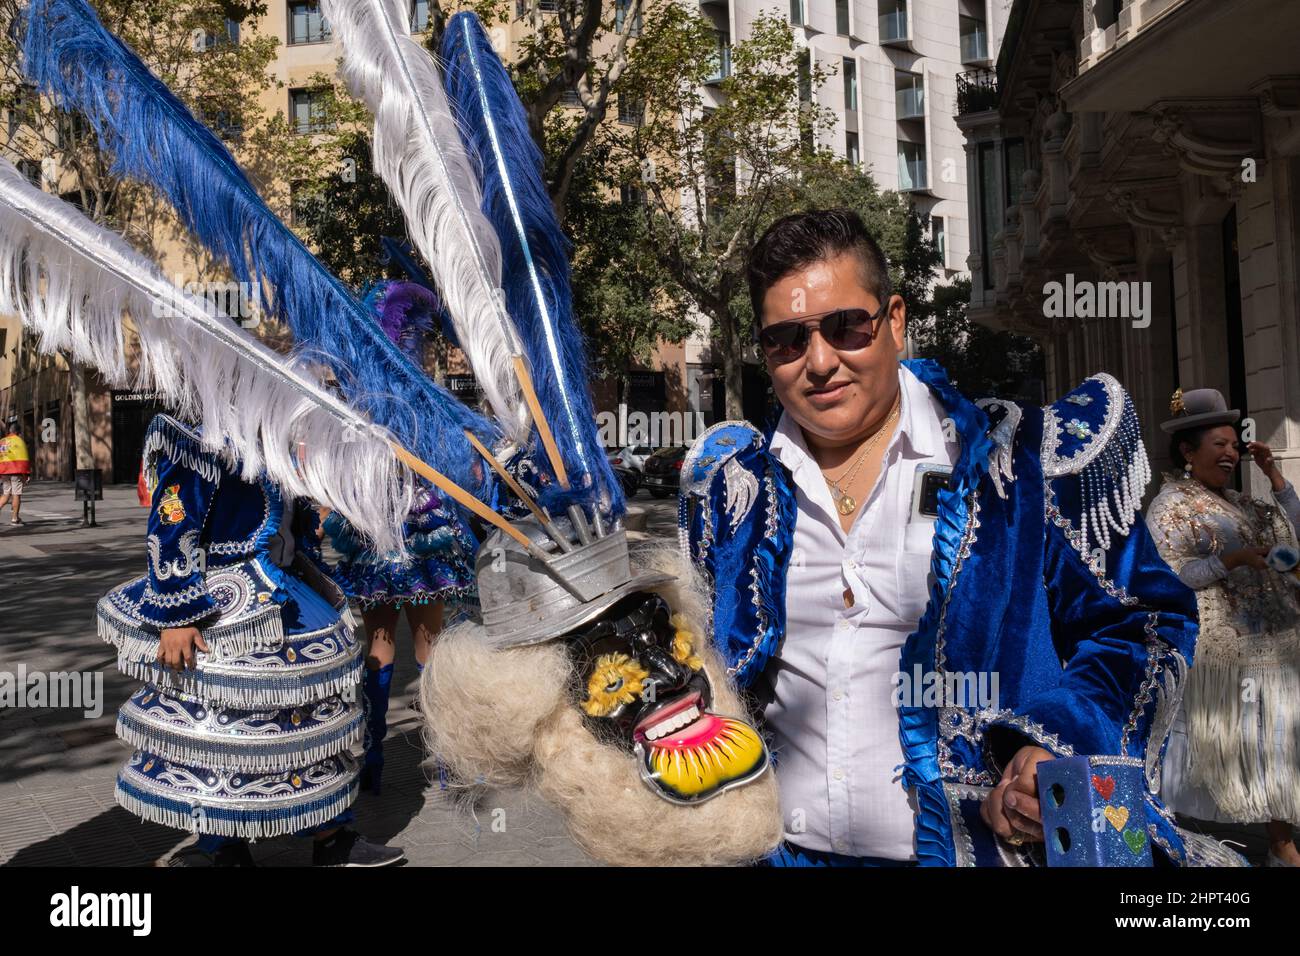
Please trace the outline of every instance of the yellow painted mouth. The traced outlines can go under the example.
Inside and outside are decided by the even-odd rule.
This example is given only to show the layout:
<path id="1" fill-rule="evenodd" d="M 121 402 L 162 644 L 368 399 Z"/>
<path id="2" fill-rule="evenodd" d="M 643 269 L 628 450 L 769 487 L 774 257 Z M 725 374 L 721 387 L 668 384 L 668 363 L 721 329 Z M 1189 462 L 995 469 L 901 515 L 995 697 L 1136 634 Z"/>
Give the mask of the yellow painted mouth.
<path id="1" fill-rule="evenodd" d="M 654 778 L 654 785 L 681 799 L 696 800 L 712 795 L 728 784 L 749 777 L 766 766 L 766 749 L 756 729 L 741 721 L 729 718 L 715 718 L 719 723 L 718 731 L 707 739 L 685 745 L 669 746 L 650 745 L 646 764 Z"/>

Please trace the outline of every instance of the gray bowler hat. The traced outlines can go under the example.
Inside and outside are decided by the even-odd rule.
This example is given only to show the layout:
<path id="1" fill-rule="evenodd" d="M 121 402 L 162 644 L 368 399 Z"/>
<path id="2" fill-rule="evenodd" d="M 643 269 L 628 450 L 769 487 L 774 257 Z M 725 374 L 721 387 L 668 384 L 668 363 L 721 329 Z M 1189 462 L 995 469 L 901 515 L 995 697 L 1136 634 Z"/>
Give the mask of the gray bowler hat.
<path id="1" fill-rule="evenodd" d="M 1160 424 L 1161 429 L 1169 435 L 1184 429 L 1225 424 L 1235 424 L 1240 418 L 1239 410 L 1227 408 L 1225 399 L 1220 391 L 1210 388 L 1195 389 L 1184 392 L 1181 388 L 1174 392 L 1170 405 L 1170 412 L 1174 417 Z"/>
<path id="2" fill-rule="evenodd" d="M 532 645 L 552 640 L 593 621 L 625 596 L 670 582 L 673 576 L 655 572 L 633 573 L 625 530 L 617 530 L 601 536 L 576 535 L 570 521 L 556 518 L 549 531 L 533 518 L 513 523 L 535 546 L 528 550 L 514 538 L 497 529 L 486 538 L 475 560 L 482 621 L 488 642 L 499 648 Z M 566 542 L 563 548 L 556 541 L 557 533 Z"/>

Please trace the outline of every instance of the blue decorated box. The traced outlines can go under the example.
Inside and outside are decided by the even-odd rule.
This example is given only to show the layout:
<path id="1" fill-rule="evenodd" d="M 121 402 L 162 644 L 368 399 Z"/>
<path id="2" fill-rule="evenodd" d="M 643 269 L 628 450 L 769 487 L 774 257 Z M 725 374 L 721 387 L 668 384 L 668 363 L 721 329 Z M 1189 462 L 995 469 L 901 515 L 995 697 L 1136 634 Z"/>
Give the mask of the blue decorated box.
<path id="1" fill-rule="evenodd" d="M 1037 778 L 1048 865 L 1082 867 L 1151 867 L 1152 860 L 1147 831 L 1143 761 L 1136 758 L 1100 755 L 1061 758 L 1037 764 Z"/>

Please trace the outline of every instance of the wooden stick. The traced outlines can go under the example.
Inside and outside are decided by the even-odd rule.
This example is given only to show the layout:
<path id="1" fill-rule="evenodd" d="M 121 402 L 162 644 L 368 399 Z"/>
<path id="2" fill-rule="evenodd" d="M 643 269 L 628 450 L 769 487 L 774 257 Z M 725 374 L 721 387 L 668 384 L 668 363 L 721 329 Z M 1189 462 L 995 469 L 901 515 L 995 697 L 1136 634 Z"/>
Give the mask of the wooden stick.
<path id="1" fill-rule="evenodd" d="M 390 444 L 396 456 L 415 472 L 431 482 L 461 504 L 496 527 L 509 534 L 532 553 L 537 550 L 529 538 L 505 519 L 463 488 L 418 458 L 397 442 L 390 440 Z"/>
<path id="2" fill-rule="evenodd" d="M 463 432 L 469 441 L 480 453 L 507 484 L 514 494 L 523 501 L 538 520 L 545 526 L 550 526 L 550 521 L 526 491 L 495 457 L 487 447 L 482 444 L 472 432 L 467 429 Z"/>
<path id="3" fill-rule="evenodd" d="M 513 358 L 514 367 L 531 414 L 540 434 L 545 450 L 562 488 L 568 490 L 570 485 L 564 465 L 548 421 L 540 405 L 528 367 L 522 354 L 516 354 Z"/>

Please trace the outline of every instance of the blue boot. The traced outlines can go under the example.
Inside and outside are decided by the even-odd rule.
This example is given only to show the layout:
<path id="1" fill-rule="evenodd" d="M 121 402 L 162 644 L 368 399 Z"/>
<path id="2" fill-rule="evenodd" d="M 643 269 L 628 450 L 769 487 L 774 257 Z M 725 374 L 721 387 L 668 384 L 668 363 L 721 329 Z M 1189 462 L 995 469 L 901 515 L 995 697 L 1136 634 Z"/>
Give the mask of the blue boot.
<path id="1" fill-rule="evenodd" d="M 381 778 L 384 760 L 383 753 L 383 743 L 387 730 L 387 716 L 393 671 L 393 665 L 389 664 L 377 670 L 367 670 L 364 683 L 367 717 L 365 744 L 365 758 L 360 777 L 360 788 L 379 795 L 381 791 Z"/>

